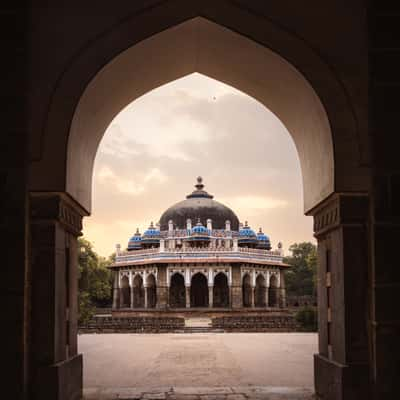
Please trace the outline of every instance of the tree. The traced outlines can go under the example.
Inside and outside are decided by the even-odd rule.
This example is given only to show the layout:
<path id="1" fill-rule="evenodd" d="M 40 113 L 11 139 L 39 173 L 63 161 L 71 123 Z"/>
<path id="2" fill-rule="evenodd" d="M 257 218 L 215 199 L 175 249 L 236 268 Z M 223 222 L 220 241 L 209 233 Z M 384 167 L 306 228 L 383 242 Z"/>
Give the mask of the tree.
<path id="1" fill-rule="evenodd" d="M 107 259 L 103 257 L 98 256 L 94 250 L 92 244 L 87 240 L 83 238 L 78 238 L 78 244 L 79 254 L 78 258 L 79 278 L 79 318 L 80 322 L 85 322 L 93 315 L 95 307 L 102 307 L 107 306 L 111 303 L 112 297 L 112 276 L 111 271 L 106 267 L 114 261 L 115 257 L 111 256 Z"/>
<path id="2" fill-rule="evenodd" d="M 299 324 L 301 329 L 305 331 L 312 332 L 316 332 L 318 329 L 318 320 L 317 311 L 315 308 L 309 307 L 306 306 L 298 311 L 295 316 L 296 320 Z"/>
<path id="3" fill-rule="evenodd" d="M 317 255 L 316 246 L 310 242 L 303 242 L 301 243 L 296 243 L 290 246 L 289 250 L 292 254 L 290 257 L 285 257 L 284 262 L 288 263 L 291 267 L 288 272 L 286 272 L 285 277 L 287 293 L 290 295 L 304 296 L 302 295 L 316 295 L 316 281 L 317 259 Z"/>

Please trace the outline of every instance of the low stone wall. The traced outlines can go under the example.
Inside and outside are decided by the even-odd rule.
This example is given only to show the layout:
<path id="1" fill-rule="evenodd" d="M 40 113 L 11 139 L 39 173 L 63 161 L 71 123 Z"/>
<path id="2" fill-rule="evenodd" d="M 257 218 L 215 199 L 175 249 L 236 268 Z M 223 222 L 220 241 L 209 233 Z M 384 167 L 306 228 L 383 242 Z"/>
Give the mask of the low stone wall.
<path id="1" fill-rule="evenodd" d="M 299 331 L 300 328 L 294 316 L 290 315 L 280 316 L 274 316 L 233 316 L 213 318 L 212 321 L 212 327 L 216 329 L 222 329 L 228 332 L 292 332 Z"/>
<path id="2" fill-rule="evenodd" d="M 122 317 L 124 318 L 106 317 L 95 316 L 85 325 L 79 327 L 79 333 L 161 333 L 172 332 L 178 330 L 182 330 L 184 327 L 184 318 L 170 317 Z"/>

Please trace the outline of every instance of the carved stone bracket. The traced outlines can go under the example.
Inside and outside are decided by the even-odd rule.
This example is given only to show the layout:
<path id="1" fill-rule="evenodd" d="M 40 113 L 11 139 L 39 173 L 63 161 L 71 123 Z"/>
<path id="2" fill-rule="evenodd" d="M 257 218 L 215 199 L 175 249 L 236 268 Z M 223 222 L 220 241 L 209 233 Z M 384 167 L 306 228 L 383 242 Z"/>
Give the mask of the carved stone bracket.
<path id="1" fill-rule="evenodd" d="M 67 195 L 64 193 L 42 193 L 34 192 L 29 195 L 31 196 L 30 203 L 30 215 L 32 221 L 42 221 L 51 220 L 56 221 L 64 226 L 66 230 L 76 236 L 80 236 L 82 229 L 82 217 L 89 214 L 77 203 Z"/>
<path id="2" fill-rule="evenodd" d="M 368 204 L 368 196 L 364 193 L 354 194 L 338 193 L 333 195 L 307 214 L 314 216 L 314 233 L 316 237 L 320 236 L 342 225 L 357 225 L 364 224 L 369 211 Z"/>

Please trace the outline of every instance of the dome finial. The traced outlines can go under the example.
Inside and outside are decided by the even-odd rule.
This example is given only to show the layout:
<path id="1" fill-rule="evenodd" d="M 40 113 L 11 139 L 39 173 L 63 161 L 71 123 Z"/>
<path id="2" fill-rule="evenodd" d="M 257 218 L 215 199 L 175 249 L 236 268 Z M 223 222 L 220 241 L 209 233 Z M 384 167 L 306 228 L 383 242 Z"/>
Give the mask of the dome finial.
<path id="1" fill-rule="evenodd" d="M 195 186 L 197 190 L 203 190 L 204 186 L 203 182 L 202 184 L 203 178 L 200 176 L 198 176 L 197 179 L 197 184 Z"/>

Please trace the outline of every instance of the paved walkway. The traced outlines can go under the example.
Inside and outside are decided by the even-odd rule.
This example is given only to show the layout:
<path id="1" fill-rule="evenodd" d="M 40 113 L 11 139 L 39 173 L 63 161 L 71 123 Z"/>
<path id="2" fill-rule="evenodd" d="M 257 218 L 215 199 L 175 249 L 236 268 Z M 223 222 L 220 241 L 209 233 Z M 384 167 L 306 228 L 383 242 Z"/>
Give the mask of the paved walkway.
<path id="1" fill-rule="evenodd" d="M 311 397 L 313 383 L 312 356 L 317 350 L 317 334 L 300 333 L 200 333 L 198 334 L 92 334 L 79 336 L 79 350 L 84 355 L 84 376 L 85 398 L 90 399 L 165 399 L 199 400 L 214 399 L 218 400 L 267 399 L 307 399 Z"/>

